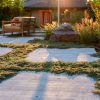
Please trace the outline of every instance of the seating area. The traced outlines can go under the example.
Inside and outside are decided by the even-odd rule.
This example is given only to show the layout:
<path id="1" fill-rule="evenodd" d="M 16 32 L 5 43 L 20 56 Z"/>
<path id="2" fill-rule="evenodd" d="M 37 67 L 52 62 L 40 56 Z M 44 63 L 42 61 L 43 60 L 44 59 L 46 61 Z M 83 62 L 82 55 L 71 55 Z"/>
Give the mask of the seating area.
<path id="1" fill-rule="evenodd" d="M 4 36 L 6 32 L 7 33 L 11 32 L 13 34 L 15 32 L 21 33 L 21 34 L 23 37 L 25 32 L 27 32 L 29 35 L 31 31 L 34 32 L 35 31 L 35 27 L 36 19 L 35 17 L 15 17 L 10 21 L 2 21 L 2 32 Z"/>

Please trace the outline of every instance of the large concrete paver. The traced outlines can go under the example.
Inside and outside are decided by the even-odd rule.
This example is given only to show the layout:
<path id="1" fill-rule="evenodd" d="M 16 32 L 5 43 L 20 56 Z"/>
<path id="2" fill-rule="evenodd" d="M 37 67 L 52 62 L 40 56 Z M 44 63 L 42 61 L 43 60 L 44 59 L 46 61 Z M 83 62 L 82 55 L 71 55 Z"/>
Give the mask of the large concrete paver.
<path id="1" fill-rule="evenodd" d="M 96 95 L 95 96 L 92 92 L 95 80 L 94 82 L 94 80 L 90 78 L 85 75 L 74 76 L 70 76 L 63 74 L 59 75 L 43 72 L 37 72 L 39 73 L 31 72 L 20 72 L 19 74 L 12 78 L 1 83 L 0 86 L 0 100 L 100 100 L 100 96 Z"/>
<path id="2" fill-rule="evenodd" d="M 48 48 L 39 48 L 33 51 L 27 55 L 26 60 L 28 60 L 34 62 L 48 62 L 52 61 L 54 62 L 58 61 L 71 62 L 78 62 L 85 61 L 89 62 L 97 60 L 100 60 L 100 58 L 90 56 L 89 54 L 97 53 L 96 52 L 94 48 L 74 48 L 64 49 L 60 49 L 54 48 L 56 49 L 52 48 L 54 49 Z"/>

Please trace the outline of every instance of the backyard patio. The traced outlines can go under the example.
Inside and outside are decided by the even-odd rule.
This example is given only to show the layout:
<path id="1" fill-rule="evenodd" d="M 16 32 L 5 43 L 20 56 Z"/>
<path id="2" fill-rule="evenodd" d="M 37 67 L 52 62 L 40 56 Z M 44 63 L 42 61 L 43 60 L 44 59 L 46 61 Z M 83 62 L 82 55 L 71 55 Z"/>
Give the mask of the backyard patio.
<path id="1" fill-rule="evenodd" d="M 0 83 L 1 81 L 0 88 L 0 99 L 3 100 L 12 100 L 10 99 L 19 100 L 23 100 L 21 99 L 28 100 L 59 100 L 70 99 L 78 100 L 77 99 L 81 100 L 81 98 L 85 99 L 98 100 L 100 99 L 100 96 L 94 94 L 100 94 L 99 85 L 100 85 L 99 81 L 96 82 L 97 79 L 99 79 L 100 73 L 100 57 L 99 50 L 98 48 L 98 53 L 94 45 L 89 45 L 81 43 L 79 34 L 73 30 L 72 26 L 69 24 L 62 24 L 62 25 L 58 27 L 54 30 L 50 30 L 50 32 L 54 32 L 48 39 L 46 38 L 48 34 L 47 35 L 48 30 L 42 29 L 35 29 L 35 32 L 27 35 L 22 35 L 18 33 L 14 32 L 13 34 L 8 32 L 4 34 L 2 32 L 0 35 Z M 48 25 L 54 26 L 52 25 L 56 26 L 54 22 L 53 23 Z M 6 79 L 9 79 L 5 81 L 2 81 Z M 63 39 L 62 37 L 63 34 Z M 51 37 L 56 37 L 54 38 Z M 37 73 L 34 72 L 39 72 Z"/>
<path id="2" fill-rule="evenodd" d="M 23 0 L 9 0 L 5 1 L 1 1 L 0 4 L 0 100 L 100 100 L 100 13 L 100 6 L 99 8 L 100 0 L 81 0 L 83 1 L 77 0 L 63 0 L 63 3 L 59 0 L 50 0 L 45 1 L 35 0 L 26 0 L 24 3 Z"/>
<path id="3" fill-rule="evenodd" d="M 92 57 L 91 55 L 96 53 L 95 49 L 91 46 L 87 46 L 83 44 L 75 43 L 70 43 L 70 42 L 66 44 L 65 42 L 51 42 L 44 40 L 43 33 L 39 32 L 39 37 L 37 32 L 37 36 L 26 37 L 22 37 L 20 36 L 16 37 L 0 36 L 0 67 L 0 76 L 0 82 L 1 80 L 0 89 L 0 99 L 3 100 L 12 100 L 10 99 L 19 100 L 23 100 L 21 99 L 28 100 L 56 100 L 60 99 L 58 100 L 72 99 L 77 100 L 77 98 L 80 100 L 82 98 L 86 100 L 87 98 L 93 100 L 99 100 L 100 96 L 93 93 L 91 93 L 95 90 L 94 85 L 96 81 L 96 77 L 100 77 L 98 75 L 99 71 L 99 62 L 100 58 L 98 57 Z M 92 79 L 92 72 L 95 74 L 95 78 Z M 82 73 L 81 76 L 77 74 Z M 98 67 L 95 68 L 94 66 L 98 66 Z M 98 70 L 96 71 L 94 73 L 94 70 Z M 11 77 L 13 78 L 7 79 L 8 78 Z M 6 79 L 8 80 L 2 81 L 5 79 Z M 40 34 L 41 34 L 42 37 L 40 37 Z"/>

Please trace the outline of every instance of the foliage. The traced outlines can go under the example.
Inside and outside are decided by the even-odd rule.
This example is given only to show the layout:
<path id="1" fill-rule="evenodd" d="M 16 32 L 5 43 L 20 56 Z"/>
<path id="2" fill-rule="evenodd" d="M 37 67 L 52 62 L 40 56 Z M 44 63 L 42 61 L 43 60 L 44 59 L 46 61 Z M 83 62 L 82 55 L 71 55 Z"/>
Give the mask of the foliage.
<path id="1" fill-rule="evenodd" d="M 92 54 L 92 56 L 96 57 L 100 57 L 100 51 L 95 54 Z"/>
<path id="2" fill-rule="evenodd" d="M 84 16 L 82 11 L 75 11 L 71 13 L 71 23 L 74 24 L 78 22 L 81 22 L 81 20 Z"/>
<path id="3" fill-rule="evenodd" d="M 32 44 L 38 43 L 40 46 L 40 47 L 47 48 L 58 48 L 62 49 L 67 48 L 72 48 L 70 47 L 75 48 L 81 48 L 88 47 L 92 47 L 94 46 L 90 46 L 83 44 L 81 44 L 77 42 L 69 42 L 65 43 L 67 42 L 63 42 L 55 41 L 56 42 L 46 40 L 42 41 L 44 40 L 30 40 L 29 43 Z"/>
<path id="4" fill-rule="evenodd" d="M 12 7 L 12 8 L 14 11 L 14 15 L 12 16 L 19 16 L 23 14 L 24 12 L 23 5 L 24 1 L 23 3 L 24 0 L 14 0 Z M 13 13 L 12 12 L 12 14 L 13 14 Z"/>
<path id="5" fill-rule="evenodd" d="M 92 19 L 84 18 L 83 18 L 81 23 L 77 23 L 76 25 L 76 29 L 79 33 L 80 31 L 80 38 L 82 39 L 80 39 L 82 43 L 88 43 L 89 44 L 96 43 L 100 42 L 99 41 L 100 36 L 99 38 L 100 34 L 100 25 L 96 20 L 94 23 Z"/>
<path id="6" fill-rule="evenodd" d="M 100 94 L 100 81 L 97 81 L 95 84 L 95 90 L 93 92 L 96 94 Z"/>
<path id="7" fill-rule="evenodd" d="M 16 16 L 19 16 L 24 14 L 25 13 L 23 8 L 23 4 L 24 0 L 0 0 L 0 21 L 4 20 L 8 20 Z"/>
<path id="8" fill-rule="evenodd" d="M 89 2 L 90 9 L 91 9 L 94 14 L 94 15 L 96 19 L 96 20 L 100 22 L 100 0 L 93 0 Z"/>
<path id="9" fill-rule="evenodd" d="M 41 28 L 45 31 L 45 37 L 47 37 L 51 35 L 52 35 L 52 31 L 56 28 L 58 27 L 58 23 L 57 22 L 54 22 L 50 23 L 46 23 L 44 26 L 43 24 Z"/>
<path id="10" fill-rule="evenodd" d="M 13 2 L 13 0 L 0 0 L 0 6 L 1 8 L 8 7 L 12 6 Z"/>

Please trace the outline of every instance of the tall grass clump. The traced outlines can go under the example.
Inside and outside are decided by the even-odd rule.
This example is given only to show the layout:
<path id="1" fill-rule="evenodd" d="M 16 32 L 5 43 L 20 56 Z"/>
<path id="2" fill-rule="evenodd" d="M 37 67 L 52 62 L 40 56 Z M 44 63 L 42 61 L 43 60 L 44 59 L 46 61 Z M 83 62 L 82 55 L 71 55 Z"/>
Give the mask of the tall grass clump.
<path id="1" fill-rule="evenodd" d="M 58 23 L 53 21 L 52 23 L 46 23 L 46 24 L 41 26 L 42 30 L 46 31 L 45 32 L 45 39 L 50 39 L 48 38 L 52 35 L 52 31 L 56 28 L 58 27 Z"/>
<path id="2" fill-rule="evenodd" d="M 100 25 L 96 20 L 94 23 L 93 19 L 83 18 L 81 22 L 82 23 L 76 23 L 75 28 L 76 26 L 76 30 L 80 33 L 80 40 L 82 43 L 91 44 L 99 43 L 100 36 L 99 38 L 100 34 Z"/>

